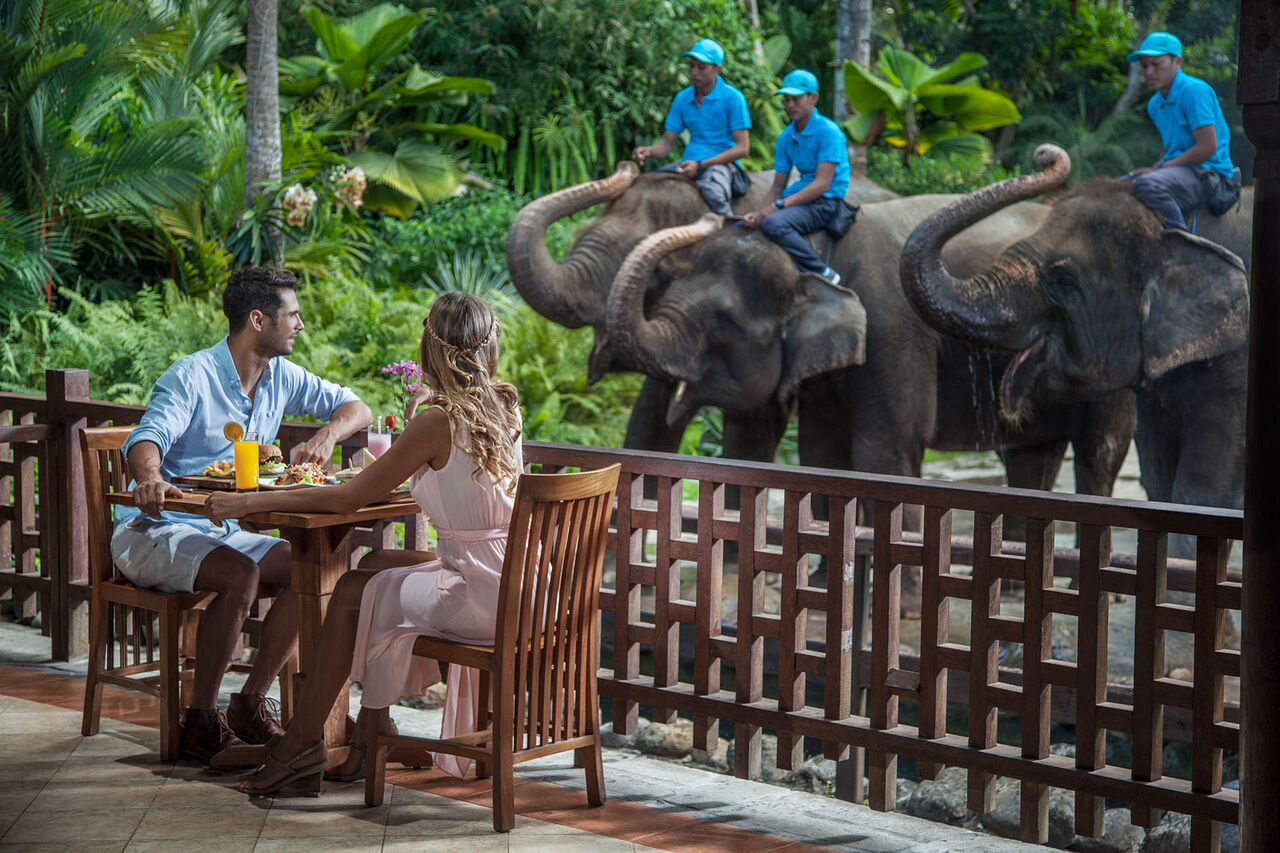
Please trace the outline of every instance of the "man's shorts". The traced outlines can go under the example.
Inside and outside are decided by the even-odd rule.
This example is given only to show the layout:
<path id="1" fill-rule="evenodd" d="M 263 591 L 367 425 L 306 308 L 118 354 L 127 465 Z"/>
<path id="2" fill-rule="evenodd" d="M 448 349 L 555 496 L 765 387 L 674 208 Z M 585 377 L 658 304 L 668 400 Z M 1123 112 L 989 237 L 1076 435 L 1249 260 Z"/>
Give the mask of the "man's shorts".
<path id="1" fill-rule="evenodd" d="M 181 522 L 159 521 L 142 515 L 116 526 L 110 545 L 112 558 L 122 574 L 137 586 L 168 592 L 192 592 L 199 567 L 207 555 L 219 546 L 233 548 L 258 564 L 271 549 L 283 541 L 266 535 L 246 532 L 231 524 L 208 531 Z"/>

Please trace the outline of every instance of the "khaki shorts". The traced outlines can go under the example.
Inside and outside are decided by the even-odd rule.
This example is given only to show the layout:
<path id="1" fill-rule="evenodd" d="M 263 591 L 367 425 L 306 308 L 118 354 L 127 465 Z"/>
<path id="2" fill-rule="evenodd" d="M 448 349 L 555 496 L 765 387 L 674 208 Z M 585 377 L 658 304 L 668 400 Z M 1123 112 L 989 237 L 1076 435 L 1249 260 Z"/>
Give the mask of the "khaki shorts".
<path id="1" fill-rule="evenodd" d="M 200 565 L 210 552 L 221 546 L 232 548 L 259 564 L 271 549 L 285 541 L 273 537 L 243 531 L 231 524 L 208 531 L 181 522 L 159 521 L 143 516 L 138 516 L 116 526 L 110 544 L 112 558 L 122 574 L 137 586 L 167 592 L 192 592 Z"/>

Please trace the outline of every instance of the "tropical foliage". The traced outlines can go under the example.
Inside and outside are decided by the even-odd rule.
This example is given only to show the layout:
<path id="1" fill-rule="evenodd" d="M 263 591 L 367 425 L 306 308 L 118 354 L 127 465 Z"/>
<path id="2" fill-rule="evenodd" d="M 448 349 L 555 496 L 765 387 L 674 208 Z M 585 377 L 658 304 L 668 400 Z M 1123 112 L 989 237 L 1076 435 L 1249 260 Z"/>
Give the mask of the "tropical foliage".
<path id="1" fill-rule="evenodd" d="M 990 158 L 991 143 L 977 132 L 1017 123 L 1022 116 L 1009 97 L 980 85 L 974 72 L 988 65 L 985 58 L 969 52 L 936 69 L 909 51 L 886 45 L 879 54 L 876 73 L 848 61 L 844 68 L 845 90 L 850 106 L 857 114 L 846 122 L 845 128 L 856 142 L 865 143 L 877 130 L 887 143 L 901 150 L 904 156 L 927 154 L 957 154 L 985 161 Z"/>

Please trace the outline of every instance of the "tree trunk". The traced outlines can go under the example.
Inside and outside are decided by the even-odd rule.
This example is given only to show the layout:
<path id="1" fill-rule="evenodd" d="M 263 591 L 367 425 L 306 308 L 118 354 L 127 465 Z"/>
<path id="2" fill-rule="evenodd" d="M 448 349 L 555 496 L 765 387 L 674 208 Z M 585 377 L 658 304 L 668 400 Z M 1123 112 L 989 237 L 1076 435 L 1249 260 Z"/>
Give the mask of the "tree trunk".
<path id="1" fill-rule="evenodd" d="M 845 92 L 843 68 L 847 59 L 864 68 L 869 68 L 872 7 L 871 0 L 836 0 L 835 75 L 833 115 L 837 122 L 841 122 L 850 116 Z M 866 157 L 866 145 L 850 145 L 850 160 L 854 174 L 865 175 Z"/>
<path id="2" fill-rule="evenodd" d="M 753 31 L 753 46 L 757 62 L 761 67 L 765 67 L 765 59 L 763 42 L 759 34 L 761 24 L 757 0 L 743 0 L 743 4 L 748 15 L 749 21 Z"/>
<path id="3" fill-rule="evenodd" d="M 1142 93 L 1142 86 L 1143 82 L 1139 63 L 1130 63 L 1126 87 L 1120 98 L 1113 107 L 1110 114 L 1113 116 L 1125 113 L 1138 101 Z M 1147 36 L 1153 22 L 1149 19 L 1139 25 L 1135 47 Z"/>
<path id="4" fill-rule="evenodd" d="M 277 35 L 278 0 L 247 0 L 246 51 L 246 94 L 245 107 L 246 129 L 246 172 L 245 205 L 251 207 L 263 183 L 281 180 L 281 147 L 278 92 Z M 271 239 L 276 254 L 275 263 L 284 264 L 284 241 L 282 232 L 272 228 Z"/>

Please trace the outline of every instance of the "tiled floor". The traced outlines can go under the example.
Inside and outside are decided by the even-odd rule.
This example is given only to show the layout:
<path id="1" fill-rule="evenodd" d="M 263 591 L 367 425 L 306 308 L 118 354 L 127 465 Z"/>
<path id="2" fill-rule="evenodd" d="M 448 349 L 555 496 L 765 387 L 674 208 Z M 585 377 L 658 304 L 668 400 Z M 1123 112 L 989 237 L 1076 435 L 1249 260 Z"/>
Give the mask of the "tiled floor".
<path id="1" fill-rule="evenodd" d="M 147 697 L 110 688 L 105 691 L 101 734 L 87 739 L 79 736 L 83 680 L 61 666 L 0 664 L 0 853 L 22 850 L 151 851 L 381 851 L 603 851 L 659 850 L 809 853 L 826 849 L 883 853 L 929 853 L 1021 850 L 1023 845 L 897 814 L 873 813 L 867 808 L 618 751 L 606 751 L 605 772 L 609 801 L 600 808 L 587 807 L 582 771 L 572 768 L 569 755 L 523 765 L 516 770 L 516 830 L 503 836 L 492 831 L 489 782 L 454 779 L 439 772 L 389 768 L 386 804 L 373 809 L 363 806 L 363 785 L 326 783 L 324 796 L 252 801 L 231 789 L 234 776 L 213 776 L 192 765 L 159 763 L 155 702 Z"/>

